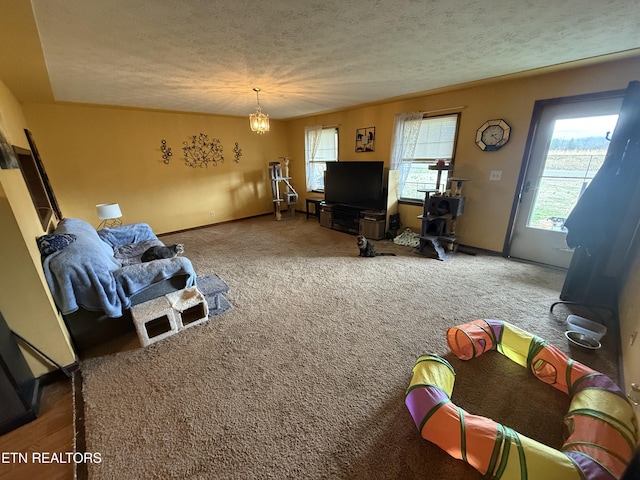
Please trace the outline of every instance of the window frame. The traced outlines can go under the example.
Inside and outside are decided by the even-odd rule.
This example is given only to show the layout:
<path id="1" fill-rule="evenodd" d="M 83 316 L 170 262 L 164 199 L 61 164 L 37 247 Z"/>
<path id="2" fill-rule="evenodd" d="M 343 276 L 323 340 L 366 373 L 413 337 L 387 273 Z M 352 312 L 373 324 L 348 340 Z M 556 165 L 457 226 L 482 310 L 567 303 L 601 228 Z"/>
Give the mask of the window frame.
<path id="1" fill-rule="evenodd" d="M 307 150 L 308 144 L 307 139 L 305 134 L 305 186 L 307 192 L 316 193 L 324 193 L 324 178 L 323 180 L 321 189 L 317 188 L 313 188 L 308 184 L 307 175 L 308 169 L 311 164 L 324 164 L 325 166 L 324 171 L 326 171 L 326 166 L 327 162 L 335 162 L 339 161 L 339 128 L 336 126 L 322 126 L 323 136 L 325 131 L 333 130 L 335 138 L 335 151 L 336 155 L 334 160 L 310 160 Z"/>
<path id="2" fill-rule="evenodd" d="M 450 166 L 450 170 L 442 170 L 445 174 L 441 180 L 441 184 L 446 188 L 447 181 L 453 172 L 455 161 L 458 138 L 460 129 L 461 111 L 434 115 L 424 114 L 421 122 L 444 117 L 456 117 L 455 131 L 454 135 L 451 155 L 451 159 L 443 158 L 425 158 L 415 157 L 411 159 L 405 159 L 401 160 L 400 169 L 404 163 L 412 164 L 419 164 L 436 165 L 439 160 L 444 160 L 449 162 Z M 401 193 L 404 185 L 399 185 L 398 194 L 398 200 L 400 204 L 419 205 L 424 205 L 424 198 L 418 198 L 402 197 Z M 434 183 L 433 188 L 436 188 Z"/>

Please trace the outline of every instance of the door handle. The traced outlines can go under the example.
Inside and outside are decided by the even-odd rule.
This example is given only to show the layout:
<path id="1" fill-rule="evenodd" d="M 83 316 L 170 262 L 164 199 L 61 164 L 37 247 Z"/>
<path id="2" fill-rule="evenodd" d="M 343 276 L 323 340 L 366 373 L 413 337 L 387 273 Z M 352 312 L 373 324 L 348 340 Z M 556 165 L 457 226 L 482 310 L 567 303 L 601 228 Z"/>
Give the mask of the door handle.
<path id="1" fill-rule="evenodd" d="M 531 183 L 530 181 L 526 181 L 522 188 L 522 189 L 518 197 L 519 204 L 520 203 L 523 201 L 523 196 L 530 191 L 531 187 Z"/>

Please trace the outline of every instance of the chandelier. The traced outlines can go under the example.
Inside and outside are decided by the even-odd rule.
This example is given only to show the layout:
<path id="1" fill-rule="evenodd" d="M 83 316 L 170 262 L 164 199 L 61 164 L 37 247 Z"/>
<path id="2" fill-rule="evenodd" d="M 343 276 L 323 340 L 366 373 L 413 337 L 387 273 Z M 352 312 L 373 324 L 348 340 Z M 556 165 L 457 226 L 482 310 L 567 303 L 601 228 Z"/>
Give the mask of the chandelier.
<path id="1" fill-rule="evenodd" d="M 257 100 L 256 113 L 250 115 L 250 124 L 251 130 L 259 134 L 263 134 L 269 131 L 269 116 L 262 113 L 261 108 L 259 102 L 259 94 L 260 88 L 255 88 L 253 89 L 256 93 Z"/>

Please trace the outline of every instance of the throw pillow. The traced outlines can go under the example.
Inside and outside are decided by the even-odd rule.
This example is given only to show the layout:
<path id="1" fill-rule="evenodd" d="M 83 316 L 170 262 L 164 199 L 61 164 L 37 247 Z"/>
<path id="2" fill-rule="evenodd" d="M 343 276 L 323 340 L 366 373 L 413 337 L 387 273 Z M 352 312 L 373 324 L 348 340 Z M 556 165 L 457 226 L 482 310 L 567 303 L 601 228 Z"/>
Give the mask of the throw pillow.
<path id="1" fill-rule="evenodd" d="M 62 250 L 72 243 L 77 239 L 77 235 L 73 234 L 48 234 L 37 238 L 36 241 L 39 249 L 42 256 L 47 256 L 55 252 Z"/>

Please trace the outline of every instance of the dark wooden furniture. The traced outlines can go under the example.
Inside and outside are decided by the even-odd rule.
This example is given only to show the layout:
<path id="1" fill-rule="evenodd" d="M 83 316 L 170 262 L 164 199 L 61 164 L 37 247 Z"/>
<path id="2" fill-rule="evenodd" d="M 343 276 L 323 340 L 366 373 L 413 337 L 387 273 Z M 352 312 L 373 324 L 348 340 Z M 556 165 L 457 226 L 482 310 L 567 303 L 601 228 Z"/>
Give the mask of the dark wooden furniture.
<path id="1" fill-rule="evenodd" d="M 0 316 L 0 406 L 0 435 L 8 432 L 35 419 L 37 416 L 40 398 L 39 380 L 35 379 L 20 350 L 15 337 L 11 332 L 1 313 Z"/>
<path id="2" fill-rule="evenodd" d="M 324 201 L 319 204 L 319 218 L 321 226 L 356 235 L 360 234 L 369 233 L 368 237 L 372 239 L 383 239 L 390 225 L 390 216 L 398 213 L 398 193 L 399 171 L 385 168 L 384 172 L 383 189 L 384 203 L 387 207 L 383 210 L 372 210 L 368 208 L 336 203 L 328 203 Z"/>
<path id="3" fill-rule="evenodd" d="M 310 205 L 313 204 L 314 206 L 314 211 L 313 213 L 315 217 L 316 217 L 319 222 L 320 218 L 320 205 L 323 200 L 319 198 L 311 198 L 307 197 L 306 200 L 306 219 L 309 219 L 309 217 L 312 212 L 310 212 Z"/>

